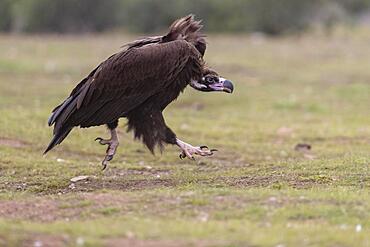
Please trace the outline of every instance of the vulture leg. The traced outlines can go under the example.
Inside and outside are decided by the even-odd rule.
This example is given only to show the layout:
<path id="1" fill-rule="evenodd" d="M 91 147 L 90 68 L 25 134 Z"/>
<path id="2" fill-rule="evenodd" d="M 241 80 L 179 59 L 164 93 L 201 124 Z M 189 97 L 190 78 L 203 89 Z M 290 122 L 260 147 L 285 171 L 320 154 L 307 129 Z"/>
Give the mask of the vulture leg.
<path id="1" fill-rule="evenodd" d="M 190 159 L 195 160 L 194 156 L 193 155 L 207 156 L 211 156 L 218 149 L 208 149 L 208 147 L 207 146 L 203 146 L 195 147 L 187 143 L 180 140 L 181 139 L 176 138 L 176 142 L 177 146 L 179 146 L 182 151 L 179 156 L 181 160 L 182 159 L 186 157 L 187 157 Z"/>
<path id="2" fill-rule="evenodd" d="M 179 146 L 182 152 L 179 158 L 183 158 L 187 157 L 194 160 L 193 155 L 207 156 L 211 156 L 217 149 L 210 149 L 206 146 L 195 147 L 178 139 L 175 134 L 166 124 L 161 111 L 156 109 L 149 104 L 147 105 L 143 105 L 135 110 L 135 111 L 128 114 L 128 130 L 134 130 L 134 135 L 136 139 L 141 139 L 148 148 L 152 153 L 157 144 L 161 149 L 164 143 L 171 144 Z"/>
<path id="3" fill-rule="evenodd" d="M 107 167 L 108 163 L 108 162 L 112 160 L 116 152 L 117 148 L 119 144 L 118 137 L 116 130 L 116 129 L 118 125 L 118 121 L 115 121 L 115 122 L 108 124 L 107 125 L 111 133 L 111 138 L 109 139 L 104 139 L 100 137 L 98 137 L 94 140 L 99 141 L 99 143 L 102 145 L 108 145 L 108 147 L 106 151 L 106 155 L 103 161 L 102 160 L 103 170 Z"/>

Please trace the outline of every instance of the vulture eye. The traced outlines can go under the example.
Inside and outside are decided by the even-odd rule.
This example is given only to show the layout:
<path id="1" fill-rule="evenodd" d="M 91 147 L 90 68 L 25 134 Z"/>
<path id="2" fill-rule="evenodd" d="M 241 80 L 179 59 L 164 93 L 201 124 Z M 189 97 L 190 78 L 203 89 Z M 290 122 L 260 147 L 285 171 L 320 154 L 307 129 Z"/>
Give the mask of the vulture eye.
<path id="1" fill-rule="evenodd" d="M 213 77 L 206 77 L 206 82 L 207 84 L 211 84 L 215 83 L 215 78 Z"/>

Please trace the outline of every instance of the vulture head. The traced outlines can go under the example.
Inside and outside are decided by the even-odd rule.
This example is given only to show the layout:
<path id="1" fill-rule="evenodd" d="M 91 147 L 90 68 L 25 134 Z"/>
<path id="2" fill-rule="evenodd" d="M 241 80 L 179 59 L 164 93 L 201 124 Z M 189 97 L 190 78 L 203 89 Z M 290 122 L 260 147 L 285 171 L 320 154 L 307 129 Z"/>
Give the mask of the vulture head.
<path id="1" fill-rule="evenodd" d="M 190 82 L 190 86 L 197 90 L 204 92 L 221 92 L 232 93 L 234 88 L 232 82 L 226 79 L 221 77 L 217 74 L 215 73 L 211 73 L 203 76 L 200 81 L 196 81 L 194 80 Z"/>
<path id="2" fill-rule="evenodd" d="M 206 45 L 205 36 L 200 32 L 202 28 L 201 21 L 195 21 L 193 15 L 188 15 L 174 22 L 170 27 L 169 33 L 161 38 L 162 42 L 166 42 L 170 40 L 183 39 L 194 45 L 203 58 L 206 50 Z M 203 72 L 203 77 L 199 80 L 193 80 L 189 83 L 191 87 L 197 90 L 204 92 L 216 92 L 214 91 L 222 92 L 233 93 L 233 86 L 232 82 L 226 79 L 219 76 L 217 72 L 207 67 Z"/>

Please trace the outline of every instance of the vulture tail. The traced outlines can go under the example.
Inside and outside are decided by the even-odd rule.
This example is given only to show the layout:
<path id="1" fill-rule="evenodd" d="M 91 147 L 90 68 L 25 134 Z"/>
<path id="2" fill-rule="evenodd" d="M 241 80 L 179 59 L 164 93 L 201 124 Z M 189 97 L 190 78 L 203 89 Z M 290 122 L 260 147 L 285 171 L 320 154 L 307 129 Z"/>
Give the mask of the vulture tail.
<path id="1" fill-rule="evenodd" d="M 55 108 L 53 112 L 48 121 L 49 126 L 55 124 L 53 132 L 53 138 L 44 152 L 45 155 L 48 151 L 49 151 L 55 146 L 62 142 L 70 132 L 74 126 L 69 125 L 64 123 L 65 122 L 74 110 L 77 103 L 75 99 L 73 97 L 69 97 L 68 99 L 64 101 L 61 105 Z"/>
<path id="2" fill-rule="evenodd" d="M 79 87 L 75 95 L 73 95 L 66 99 L 62 104 L 58 106 L 54 109 L 52 114 L 49 118 L 48 123 L 49 126 L 55 124 L 53 132 L 54 135 L 53 138 L 44 152 L 45 155 L 49 151 L 55 146 L 61 143 L 67 136 L 75 125 L 68 122 L 71 116 L 76 110 L 80 108 L 89 88 L 88 83 Z"/>
<path id="3" fill-rule="evenodd" d="M 63 128 L 58 131 L 58 132 L 54 134 L 53 138 L 46 149 L 43 154 L 45 155 L 48 151 L 49 151 L 55 146 L 59 144 L 65 139 L 72 129 L 74 127 L 70 127 L 68 126 L 67 128 Z"/>

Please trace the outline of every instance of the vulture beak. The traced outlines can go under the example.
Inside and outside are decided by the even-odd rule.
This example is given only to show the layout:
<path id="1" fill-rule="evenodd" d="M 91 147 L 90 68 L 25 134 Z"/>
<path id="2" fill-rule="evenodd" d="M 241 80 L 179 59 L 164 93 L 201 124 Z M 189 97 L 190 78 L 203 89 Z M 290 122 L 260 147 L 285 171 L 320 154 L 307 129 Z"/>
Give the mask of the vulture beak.
<path id="1" fill-rule="evenodd" d="M 208 85 L 208 86 L 211 90 L 212 91 L 222 91 L 228 93 L 232 93 L 234 88 L 232 82 L 224 78 L 222 78 L 220 77 L 218 82 L 211 84 Z"/>

